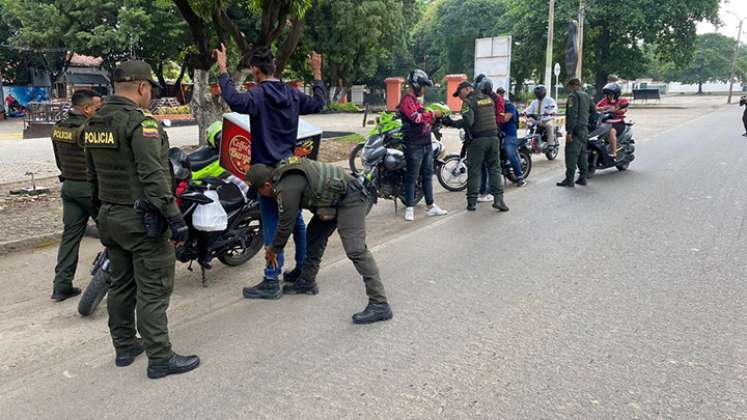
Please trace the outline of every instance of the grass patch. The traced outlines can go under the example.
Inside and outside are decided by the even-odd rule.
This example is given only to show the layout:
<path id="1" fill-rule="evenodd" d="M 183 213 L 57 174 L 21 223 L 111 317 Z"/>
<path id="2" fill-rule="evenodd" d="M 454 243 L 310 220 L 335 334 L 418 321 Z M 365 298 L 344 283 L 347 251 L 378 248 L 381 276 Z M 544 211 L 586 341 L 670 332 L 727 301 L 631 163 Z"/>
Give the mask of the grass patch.
<path id="1" fill-rule="evenodd" d="M 335 139 L 332 140 L 344 142 L 359 143 L 365 140 L 366 139 L 362 136 L 358 134 L 353 133 L 345 136 L 335 138 Z"/>

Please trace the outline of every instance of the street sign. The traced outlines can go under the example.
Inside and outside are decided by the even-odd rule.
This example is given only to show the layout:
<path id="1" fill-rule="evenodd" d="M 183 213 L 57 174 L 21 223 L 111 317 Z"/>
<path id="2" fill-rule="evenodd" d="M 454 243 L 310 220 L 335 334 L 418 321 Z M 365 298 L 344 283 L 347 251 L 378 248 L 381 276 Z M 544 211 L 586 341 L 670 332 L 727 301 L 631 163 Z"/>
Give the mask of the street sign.
<path id="1" fill-rule="evenodd" d="M 561 67 L 559 63 L 555 63 L 554 68 L 554 74 L 557 78 L 559 76 L 561 71 Z"/>
<path id="2" fill-rule="evenodd" d="M 485 74 L 493 83 L 494 87 L 503 86 L 506 92 L 510 92 L 510 74 L 511 52 L 511 36 L 503 36 L 499 37 L 476 39 L 475 44 L 475 58 L 474 75 Z"/>

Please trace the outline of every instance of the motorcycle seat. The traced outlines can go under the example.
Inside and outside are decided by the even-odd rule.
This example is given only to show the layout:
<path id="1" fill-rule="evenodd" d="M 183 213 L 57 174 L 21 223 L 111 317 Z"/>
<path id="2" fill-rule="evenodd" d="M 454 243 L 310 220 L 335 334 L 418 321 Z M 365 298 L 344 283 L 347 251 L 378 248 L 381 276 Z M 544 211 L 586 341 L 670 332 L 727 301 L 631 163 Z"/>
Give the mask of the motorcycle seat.
<path id="1" fill-rule="evenodd" d="M 198 171 L 206 167 L 219 159 L 219 154 L 218 150 L 206 145 L 203 145 L 191 152 L 188 156 L 191 166 L 192 171 Z"/>
<path id="2" fill-rule="evenodd" d="M 227 183 L 226 184 L 218 188 L 218 193 L 221 204 L 227 213 L 230 213 L 239 209 L 246 203 L 242 192 L 235 184 Z"/>

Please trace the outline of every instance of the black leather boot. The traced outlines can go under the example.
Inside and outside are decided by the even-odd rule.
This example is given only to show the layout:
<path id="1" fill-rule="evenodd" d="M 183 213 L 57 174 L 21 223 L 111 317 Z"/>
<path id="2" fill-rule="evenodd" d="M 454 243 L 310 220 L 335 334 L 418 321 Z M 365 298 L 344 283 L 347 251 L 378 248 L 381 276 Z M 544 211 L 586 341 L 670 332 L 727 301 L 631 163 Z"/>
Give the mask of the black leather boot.
<path id="1" fill-rule="evenodd" d="M 54 290 L 52 296 L 51 294 L 51 299 L 57 302 L 63 301 L 67 299 L 81 294 L 81 289 L 74 287 L 69 288 L 61 290 Z"/>
<path id="2" fill-rule="evenodd" d="M 367 324 L 379 321 L 390 320 L 393 316 L 391 308 L 388 303 L 383 303 L 377 304 L 373 303 L 369 303 L 365 309 L 361 312 L 354 314 L 352 318 L 354 324 Z"/>
<path id="3" fill-rule="evenodd" d="M 296 266 L 293 270 L 284 272 L 283 274 L 283 278 L 284 282 L 288 283 L 292 283 L 297 281 L 301 274 L 301 270 L 300 267 Z"/>
<path id="4" fill-rule="evenodd" d="M 572 188 L 574 187 L 574 183 L 573 180 L 566 179 L 561 182 L 556 183 L 557 186 L 562 187 L 568 187 Z"/>
<path id="5" fill-rule="evenodd" d="M 494 202 L 492 206 L 494 208 L 500 211 L 501 212 L 508 212 L 509 208 L 505 203 L 502 197 L 498 197 L 500 198 L 495 198 Z"/>
<path id="6" fill-rule="evenodd" d="M 282 295 L 278 280 L 269 279 L 265 278 L 261 283 L 253 287 L 245 287 L 243 290 L 244 297 L 248 299 L 279 299 Z"/>
<path id="7" fill-rule="evenodd" d="M 587 178 L 585 177 L 579 177 L 576 181 L 575 183 L 578 185 L 585 186 L 587 185 Z"/>
<path id="8" fill-rule="evenodd" d="M 144 347 L 142 338 L 137 338 L 137 343 L 133 346 L 127 349 L 116 350 L 115 365 L 118 367 L 125 367 L 131 365 L 135 360 L 138 356 L 144 352 Z"/>
<path id="9" fill-rule="evenodd" d="M 200 363 L 199 357 L 195 355 L 183 356 L 174 353 L 169 360 L 156 362 L 150 361 L 149 362 L 147 370 L 147 376 L 151 379 L 161 378 L 173 374 L 178 374 L 190 371 L 198 367 Z"/>
<path id="10" fill-rule="evenodd" d="M 310 281 L 303 279 L 301 279 L 293 283 L 287 284 L 283 286 L 283 294 L 288 294 L 293 295 L 300 294 L 317 295 L 319 291 L 316 281 Z"/>

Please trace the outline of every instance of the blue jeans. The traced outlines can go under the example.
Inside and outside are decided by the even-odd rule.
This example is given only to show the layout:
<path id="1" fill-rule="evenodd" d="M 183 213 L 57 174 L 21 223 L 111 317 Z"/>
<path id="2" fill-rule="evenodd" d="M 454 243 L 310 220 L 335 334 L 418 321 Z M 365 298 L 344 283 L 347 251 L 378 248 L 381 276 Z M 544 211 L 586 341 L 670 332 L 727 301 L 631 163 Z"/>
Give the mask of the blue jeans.
<path id="1" fill-rule="evenodd" d="M 264 244 L 267 246 L 271 245 L 277 229 L 279 216 L 277 203 L 275 199 L 266 197 L 259 195 L 259 205 L 263 230 Z M 299 211 L 293 233 L 295 248 L 295 257 L 296 265 L 299 269 L 302 267 L 307 248 L 306 227 L 301 212 Z M 264 278 L 275 280 L 279 279 L 284 263 L 284 253 L 280 252 L 277 256 L 277 268 L 266 266 L 264 272 Z"/>
<path id="2" fill-rule="evenodd" d="M 523 178 L 521 163 L 518 152 L 518 136 L 512 136 L 506 135 L 502 141 L 502 147 L 506 153 L 511 164 L 514 172 L 517 178 Z"/>
<path id="3" fill-rule="evenodd" d="M 415 203 L 415 186 L 419 175 L 422 179 L 422 187 L 425 198 L 426 204 L 430 206 L 434 203 L 432 182 L 433 172 L 433 163 L 434 159 L 433 150 L 431 143 L 423 145 L 417 144 L 413 145 L 408 143 L 405 149 L 406 166 L 405 185 L 405 202 L 407 207 L 413 207 Z"/>

